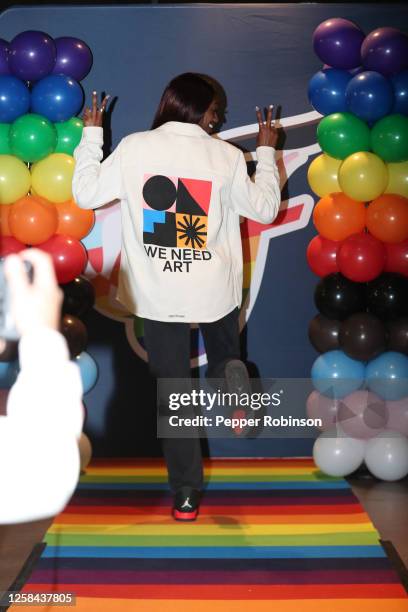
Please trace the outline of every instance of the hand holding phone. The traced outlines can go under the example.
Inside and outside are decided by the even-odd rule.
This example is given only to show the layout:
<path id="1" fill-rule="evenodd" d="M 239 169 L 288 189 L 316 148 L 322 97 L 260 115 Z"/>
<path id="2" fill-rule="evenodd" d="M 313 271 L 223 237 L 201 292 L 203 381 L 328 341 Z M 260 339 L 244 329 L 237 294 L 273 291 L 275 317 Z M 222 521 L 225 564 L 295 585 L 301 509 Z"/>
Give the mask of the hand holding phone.
<path id="1" fill-rule="evenodd" d="M 23 251 L 16 255 L 9 255 L 3 263 L 3 279 L 0 272 L 0 325 L 0 337 L 9 340 L 16 340 L 23 335 L 41 328 L 59 329 L 60 313 L 63 298 L 63 294 L 57 282 L 51 256 L 38 249 L 31 248 Z"/>

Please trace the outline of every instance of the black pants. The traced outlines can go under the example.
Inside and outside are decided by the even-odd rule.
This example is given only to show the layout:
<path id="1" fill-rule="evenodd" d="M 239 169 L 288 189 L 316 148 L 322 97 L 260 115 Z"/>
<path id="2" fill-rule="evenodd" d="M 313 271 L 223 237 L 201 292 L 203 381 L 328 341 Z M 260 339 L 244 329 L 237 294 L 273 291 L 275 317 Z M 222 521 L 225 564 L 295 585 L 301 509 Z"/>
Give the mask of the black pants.
<path id="1" fill-rule="evenodd" d="M 144 319 L 144 338 L 149 361 L 150 372 L 157 378 L 190 378 L 190 323 L 164 322 Z M 225 365 L 228 360 L 240 358 L 238 307 L 221 319 L 210 323 L 200 323 L 199 326 L 204 339 L 208 363 L 206 375 L 209 378 L 223 378 Z M 203 474 L 201 448 L 199 439 L 162 438 L 162 445 L 168 471 L 170 487 L 173 493 L 182 486 L 189 486 L 201 490 L 203 483 Z"/>

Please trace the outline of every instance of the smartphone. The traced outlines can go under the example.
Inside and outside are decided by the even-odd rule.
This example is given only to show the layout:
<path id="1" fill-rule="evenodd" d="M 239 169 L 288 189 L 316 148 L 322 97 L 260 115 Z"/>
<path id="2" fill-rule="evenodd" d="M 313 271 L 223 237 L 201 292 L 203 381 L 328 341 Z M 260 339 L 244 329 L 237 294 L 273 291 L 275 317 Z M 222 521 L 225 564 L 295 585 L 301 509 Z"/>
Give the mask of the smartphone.
<path id="1" fill-rule="evenodd" d="M 18 341 L 20 337 L 19 333 L 16 328 L 11 312 L 10 305 L 10 295 L 7 282 L 4 273 L 4 258 L 0 260 L 0 338 L 10 341 Z M 33 280 L 33 268 L 31 262 L 24 262 L 27 271 L 27 275 L 30 282 Z"/>

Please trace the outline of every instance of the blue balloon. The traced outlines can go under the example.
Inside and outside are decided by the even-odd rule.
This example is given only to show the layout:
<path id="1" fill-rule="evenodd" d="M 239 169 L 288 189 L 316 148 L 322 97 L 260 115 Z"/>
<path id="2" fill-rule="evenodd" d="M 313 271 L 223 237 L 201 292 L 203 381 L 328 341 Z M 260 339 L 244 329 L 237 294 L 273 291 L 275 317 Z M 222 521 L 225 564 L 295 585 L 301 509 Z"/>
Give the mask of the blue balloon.
<path id="1" fill-rule="evenodd" d="M 392 114 L 398 113 L 408 115 L 408 70 L 406 70 L 396 75 L 391 79 L 392 85 L 394 89 L 394 105 L 392 110 Z"/>
<path id="2" fill-rule="evenodd" d="M 27 113 L 30 106 L 30 93 L 28 88 L 23 81 L 12 75 L 0 75 L 0 123 L 10 123 L 19 117 Z"/>
<path id="3" fill-rule="evenodd" d="M 312 367 L 311 376 L 314 387 L 321 393 L 329 397 L 341 398 L 361 388 L 364 382 L 365 374 L 365 365 L 360 361 L 350 358 L 342 350 L 333 350 L 320 355 L 315 361 Z"/>
<path id="4" fill-rule="evenodd" d="M 91 355 L 84 350 L 81 354 L 76 357 L 73 361 L 79 366 L 80 372 L 83 388 L 84 395 L 88 392 L 93 388 L 96 383 L 98 376 L 98 369 L 97 365 L 95 361 Z"/>
<path id="5" fill-rule="evenodd" d="M 5 389 L 9 389 L 13 385 L 16 380 L 19 370 L 19 364 L 18 360 L 10 362 L 0 362 L 0 388 Z"/>
<path id="6" fill-rule="evenodd" d="M 408 357 L 401 353 L 393 351 L 389 351 L 383 353 L 368 363 L 366 369 L 366 376 L 369 389 L 384 399 L 391 401 L 398 400 L 408 395 Z"/>
<path id="7" fill-rule="evenodd" d="M 353 77 L 347 86 L 346 91 L 346 101 L 347 111 L 354 114 L 363 120 L 372 123 L 391 113 L 394 102 L 394 92 L 390 81 L 378 72 L 370 71 L 365 71 Z"/>
<path id="8" fill-rule="evenodd" d="M 44 116 L 52 122 L 60 122 L 65 121 L 78 113 L 82 107 L 84 99 L 83 90 L 79 83 L 70 77 L 60 74 L 47 76 L 36 83 L 33 88 L 31 95 L 31 112 L 40 114 Z"/>
<path id="9" fill-rule="evenodd" d="M 348 84 L 353 77 L 348 71 L 331 68 L 325 68 L 316 73 L 309 82 L 308 91 L 309 100 L 315 110 L 324 115 L 327 115 L 338 112 L 344 112 L 346 109 L 345 92 Z"/>

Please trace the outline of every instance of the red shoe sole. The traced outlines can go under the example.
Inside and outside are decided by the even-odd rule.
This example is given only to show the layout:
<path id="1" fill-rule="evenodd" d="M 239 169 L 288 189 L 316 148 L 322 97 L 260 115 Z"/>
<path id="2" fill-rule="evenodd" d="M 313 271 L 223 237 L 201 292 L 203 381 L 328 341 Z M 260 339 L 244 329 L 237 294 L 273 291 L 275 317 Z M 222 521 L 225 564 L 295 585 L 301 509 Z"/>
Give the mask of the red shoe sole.
<path id="1" fill-rule="evenodd" d="M 181 512 L 175 509 L 173 509 L 173 517 L 175 520 L 182 521 L 195 521 L 198 515 L 198 510 L 191 512 Z"/>

